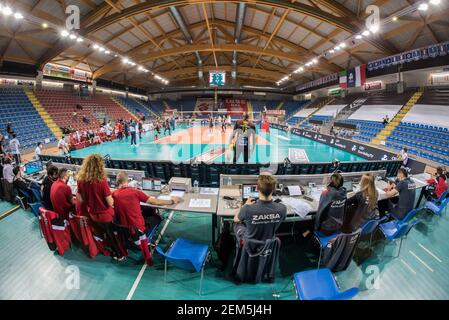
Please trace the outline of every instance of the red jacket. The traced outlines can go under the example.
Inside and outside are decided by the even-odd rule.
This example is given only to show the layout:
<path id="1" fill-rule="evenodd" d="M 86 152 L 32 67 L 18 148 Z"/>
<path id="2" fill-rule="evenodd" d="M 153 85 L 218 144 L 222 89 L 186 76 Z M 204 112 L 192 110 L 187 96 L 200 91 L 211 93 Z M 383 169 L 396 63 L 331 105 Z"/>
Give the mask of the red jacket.
<path id="1" fill-rule="evenodd" d="M 438 177 L 435 179 L 431 179 L 427 181 L 430 185 L 436 185 L 435 188 L 435 194 L 438 198 L 441 197 L 442 194 L 448 190 L 448 185 L 446 179 L 445 181 L 442 177 Z"/>
<path id="2" fill-rule="evenodd" d="M 59 219 L 58 213 L 48 210 L 47 210 L 42 207 L 39 210 L 39 222 L 42 233 L 47 243 L 55 245 L 58 251 L 59 255 L 63 256 L 65 252 L 70 248 L 71 242 L 69 224 L 67 220 Z"/>

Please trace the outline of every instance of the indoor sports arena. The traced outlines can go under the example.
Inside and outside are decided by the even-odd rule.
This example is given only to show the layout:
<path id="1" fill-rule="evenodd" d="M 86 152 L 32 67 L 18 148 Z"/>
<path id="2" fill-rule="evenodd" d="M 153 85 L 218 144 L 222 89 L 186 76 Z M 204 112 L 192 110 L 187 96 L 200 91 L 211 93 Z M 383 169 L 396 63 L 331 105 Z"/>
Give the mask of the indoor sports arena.
<path id="1" fill-rule="evenodd" d="M 246 0 L 176 0 L 154 1 L 132 0 L 0 0 L 0 300 L 123 300 L 228 301 L 263 300 L 265 306 L 290 300 L 449 300 L 449 248 L 444 237 L 449 233 L 448 202 L 449 152 L 449 0 Z M 178 315 L 196 314 L 187 303 Z"/>

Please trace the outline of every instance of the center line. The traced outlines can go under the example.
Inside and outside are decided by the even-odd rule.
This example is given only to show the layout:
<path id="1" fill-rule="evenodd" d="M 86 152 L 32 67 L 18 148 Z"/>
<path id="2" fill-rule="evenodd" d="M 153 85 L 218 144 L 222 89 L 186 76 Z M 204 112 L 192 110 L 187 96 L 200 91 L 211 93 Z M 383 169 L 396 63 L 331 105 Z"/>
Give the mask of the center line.
<path id="1" fill-rule="evenodd" d="M 418 242 L 419 246 L 424 250 L 430 255 L 434 258 L 439 262 L 442 263 L 442 260 L 439 258 L 429 250 L 422 245 L 422 244 Z"/>
<path id="2" fill-rule="evenodd" d="M 420 262 L 430 271 L 433 272 L 435 271 L 429 266 L 420 258 L 416 255 L 413 251 L 409 250 L 410 254 L 411 254 Z"/>

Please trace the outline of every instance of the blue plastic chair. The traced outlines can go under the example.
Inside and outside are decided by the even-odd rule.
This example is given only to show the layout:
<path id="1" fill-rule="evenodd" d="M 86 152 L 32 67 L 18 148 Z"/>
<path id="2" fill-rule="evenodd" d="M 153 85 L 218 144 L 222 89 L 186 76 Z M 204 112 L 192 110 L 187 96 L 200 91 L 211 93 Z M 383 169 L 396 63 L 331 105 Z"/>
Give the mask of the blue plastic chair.
<path id="1" fill-rule="evenodd" d="M 42 205 L 41 202 L 38 202 L 34 203 L 30 203 L 29 205 L 33 214 L 38 218 L 39 216 L 39 208 L 43 206 Z"/>
<path id="2" fill-rule="evenodd" d="M 393 214 L 388 214 L 393 218 L 401 223 L 407 223 L 413 219 L 416 215 L 416 214 L 422 210 L 422 208 L 416 208 L 412 210 L 411 210 L 406 216 L 401 219 L 397 219 Z"/>
<path id="3" fill-rule="evenodd" d="M 322 235 L 319 231 L 314 231 L 314 234 L 315 238 L 319 244 L 320 246 L 320 253 L 319 257 L 318 264 L 317 268 L 319 269 L 320 267 L 323 249 L 328 245 L 330 241 L 336 238 L 340 233 L 336 233 L 336 234 L 329 236 Z"/>
<path id="4" fill-rule="evenodd" d="M 419 223 L 419 220 L 415 220 L 407 223 L 403 223 L 399 221 L 392 221 L 385 223 L 379 225 L 379 228 L 382 232 L 387 240 L 392 241 L 396 241 L 394 240 L 400 239 L 398 254 L 395 258 L 399 257 L 400 253 L 402 247 L 403 239 L 407 237 L 408 234 L 415 225 Z M 382 255 L 383 257 L 385 246 L 384 244 Z"/>
<path id="5" fill-rule="evenodd" d="M 204 269 L 205 263 L 209 255 L 209 248 L 207 244 L 202 244 L 179 238 L 171 244 L 171 245 L 165 254 L 162 249 L 157 245 L 156 250 L 165 259 L 164 276 L 166 281 L 167 269 L 167 264 L 168 262 L 181 269 L 198 272 L 201 272 L 199 295 L 202 295 L 202 285 L 204 274 Z"/>
<path id="6" fill-rule="evenodd" d="M 367 221 L 362 227 L 361 230 L 362 228 L 361 236 L 365 236 L 369 234 L 370 236 L 369 248 L 370 246 L 371 248 L 373 234 L 374 234 L 380 224 L 384 222 L 389 218 L 386 217 L 384 217 L 380 219 L 375 219 Z"/>
<path id="7" fill-rule="evenodd" d="M 349 300 L 356 296 L 359 292 L 359 288 L 353 288 L 341 292 L 330 270 L 326 268 L 323 269 L 312 270 L 296 273 L 294 275 L 294 284 L 297 297 L 298 300 Z"/>
<path id="8" fill-rule="evenodd" d="M 443 212 L 447 206 L 449 202 L 449 197 L 447 198 L 446 198 L 441 202 L 434 202 L 428 201 L 424 206 L 424 208 L 429 210 L 433 212 L 435 214 L 439 216 L 441 216 Z"/>

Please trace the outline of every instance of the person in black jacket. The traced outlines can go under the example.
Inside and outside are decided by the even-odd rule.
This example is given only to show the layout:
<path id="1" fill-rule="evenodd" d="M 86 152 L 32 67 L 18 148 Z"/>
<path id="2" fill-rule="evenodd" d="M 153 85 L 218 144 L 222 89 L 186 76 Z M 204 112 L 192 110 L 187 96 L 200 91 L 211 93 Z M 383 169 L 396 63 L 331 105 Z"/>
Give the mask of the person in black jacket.
<path id="1" fill-rule="evenodd" d="M 35 202 L 35 200 L 33 194 L 29 185 L 23 178 L 21 174 L 20 167 L 16 166 L 13 170 L 14 177 L 13 186 L 16 193 L 16 195 L 23 196 L 25 197 L 25 206 L 29 203 Z"/>
<path id="2" fill-rule="evenodd" d="M 42 204 L 46 210 L 53 210 L 53 208 L 50 197 L 51 189 L 51 188 L 53 184 L 58 178 L 58 168 L 55 166 L 51 165 L 51 166 L 47 168 L 47 175 L 44 179 L 42 183 L 41 189 L 42 199 Z"/>
<path id="3" fill-rule="evenodd" d="M 322 235 L 329 236 L 340 232 L 343 222 L 347 197 L 347 191 L 343 186 L 344 179 L 342 175 L 338 173 L 334 173 L 329 180 L 331 180 L 329 184 L 322 194 L 319 202 L 319 206 L 315 220 L 315 230 L 320 232 Z"/>
<path id="4" fill-rule="evenodd" d="M 379 219 L 378 201 L 379 195 L 376 189 L 374 175 L 370 174 L 364 174 L 361 179 L 360 187 L 360 191 L 347 200 L 343 231 L 346 233 L 350 233 L 355 231 L 362 227 L 367 222 L 375 219 Z"/>

